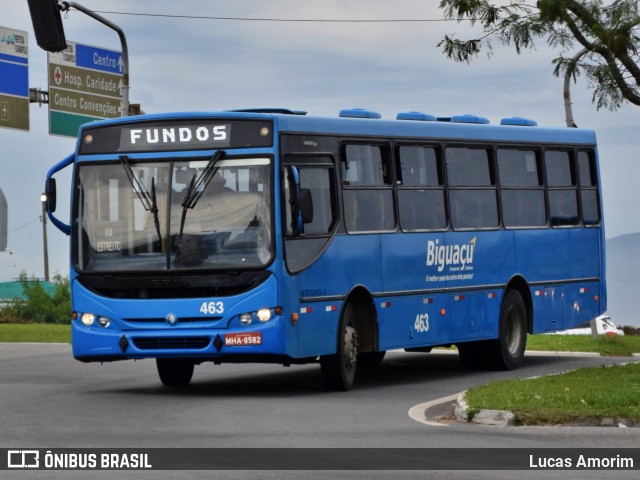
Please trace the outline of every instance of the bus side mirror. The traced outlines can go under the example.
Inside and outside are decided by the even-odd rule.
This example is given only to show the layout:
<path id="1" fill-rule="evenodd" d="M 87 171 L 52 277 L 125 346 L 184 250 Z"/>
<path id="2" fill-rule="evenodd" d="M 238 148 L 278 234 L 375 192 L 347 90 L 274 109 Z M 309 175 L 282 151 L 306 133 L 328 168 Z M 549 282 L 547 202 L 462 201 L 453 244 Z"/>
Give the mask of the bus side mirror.
<path id="1" fill-rule="evenodd" d="M 56 180 L 53 178 L 49 178 L 46 183 L 45 187 L 45 191 L 47 206 L 47 211 L 53 213 L 56 209 L 57 200 L 56 202 L 57 195 L 56 190 Z"/>

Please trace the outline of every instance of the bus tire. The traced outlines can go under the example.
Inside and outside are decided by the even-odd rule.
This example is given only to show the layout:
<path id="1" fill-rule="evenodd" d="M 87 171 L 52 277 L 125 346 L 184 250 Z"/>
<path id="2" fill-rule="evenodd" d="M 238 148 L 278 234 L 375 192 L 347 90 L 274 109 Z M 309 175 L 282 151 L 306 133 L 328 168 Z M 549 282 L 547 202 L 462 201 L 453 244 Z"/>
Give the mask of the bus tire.
<path id="1" fill-rule="evenodd" d="M 164 386 L 178 387 L 187 386 L 191 381 L 194 369 L 194 361 L 187 359 L 161 358 L 157 358 L 156 361 L 157 370 L 161 381 Z"/>
<path id="2" fill-rule="evenodd" d="M 527 315 L 525 305 L 521 294 L 516 290 L 507 290 L 503 300 L 499 320 L 498 338 L 494 340 L 475 341 L 457 344 L 460 359 L 466 368 L 473 371 L 492 370 L 514 370 L 522 364 L 526 347 L 527 333 Z"/>
<path id="3" fill-rule="evenodd" d="M 354 383 L 357 366 L 358 347 L 357 334 L 355 327 L 355 314 L 353 305 L 347 304 L 344 309 L 339 325 L 337 343 L 337 353 L 320 357 L 321 372 L 325 389 L 332 391 L 347 391 L 351 389 Z"/>
<path id="4" fill-rule="evenodd" d="M 386 354 L 386 351 L 379 351 L 375 352 L 362 352 L 358 353 L 358 359 L 357 359 L 359 367 L 378 367 L 382 362 Z"/>
<path id="5" fill-rule="evenodd" d="M 517 368 L 522 364 L 526 348 L 528 319 L 525 304 L 521 294 L 516 290 L 512 289 L 507 291 L 503 300 L 500 314 L 499 327 L 499 336 L 497 340 L 493 341 L 492 355 L 493 363 L 493 367 L 498 370 L 513 370 Z"/>
<path id="6" fill-rule="evenodd" d="M 468 370 L 475 371 L 487 369 L 486 357 L 483 342 L 479 341 L 468 342 L 457 344 L 459 357 L 463 364 Z"/>

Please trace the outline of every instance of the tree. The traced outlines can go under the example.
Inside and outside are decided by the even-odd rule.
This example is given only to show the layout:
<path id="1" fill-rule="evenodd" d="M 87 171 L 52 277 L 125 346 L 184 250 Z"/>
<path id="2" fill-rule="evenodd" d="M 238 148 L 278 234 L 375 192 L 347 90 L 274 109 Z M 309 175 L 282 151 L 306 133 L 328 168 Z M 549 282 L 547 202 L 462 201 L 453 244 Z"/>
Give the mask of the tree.
<path id="1" fill-rule="evenodd" d="M 51 297 L 43 288 L 41 282 L 33 278 L 29 279 L 23 271 L 18 279 L 23 289 L 25 300 L 15 299 L 0 312 L 0 318 L 5 321 L 56 323 L 68 324 L 71 320 L 71 303 L 69 279 L 58 274 L 54 275 L 53 282 L 55 289 Z"/>
<path id="2" fill-rule="evenodd" d="M 456 61 L 468 63 L 484 49 L 490 57 L 492 53 L 492 41 L 497 39 L 504 45 L 513 45 L 519 55 L 524 49 L 535 49 L 534 39 L 545 39 L 549 46 L 561 52 L 553 61 L 555 65 L 554 76 L 569 73 L 575 77 L 583 72 L 594 90 L 593 99 L 598 109 L 606 107 L 613 111 L 626 101 L 640 106 L 640 20 L 638 0 L 617 0 L 613 1 L 591 0 L 510 0 L 499 5 L 489 0 L 441 0 L 439 6 L 444 12 L 446 18 L 478 24 L 482 27 L 483 35 L 478 38 L 467 40 L 460 40 L 451 35 L 445 35 L 438 45 L 448 57 Z M 580 56 L 566 55 L 577 45 L 584 49 L 584 54 Z"/>

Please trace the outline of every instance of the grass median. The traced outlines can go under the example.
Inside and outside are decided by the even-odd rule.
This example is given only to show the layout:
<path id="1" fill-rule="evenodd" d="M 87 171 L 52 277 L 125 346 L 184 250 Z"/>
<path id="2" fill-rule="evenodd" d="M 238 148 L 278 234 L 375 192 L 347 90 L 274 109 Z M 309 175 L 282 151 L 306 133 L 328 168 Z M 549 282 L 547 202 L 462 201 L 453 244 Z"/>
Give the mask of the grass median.
<path id="1" fill-rule="evenodd" d="M 70 325 L 35 323 L 24 323 L 20 324 L 0 324 L 0 342 L 22 342 L 45 343 L 70 343 L 71 339 L 71 332 Z"/>
<path id="2" fill-rule="evenodd" d="M 624 365 L 606 367 L 586 368 L 562 374 L 530 379 L 519 379 L 496 382 L 467 390 L 466 397 L 471 415 L 481 409 L 507 410 L 515 413 L 518 424 L 525 425 L 549 425 L 568 424 L 616 426 L 622 424 L 629 426 L 640 426 L 640 362 Z"/>
<path id="3" fill-rule="evenodd" d="M 466 399 L 470 408 L 470 414 L 482 409 L 503 410 L 511 411 L 516 415 L 517 423 L 523 425 L 554 425 L 563 424 L 640 426 L 640 363 L 632 363 L 627 365 L 608 367 L 586 368 L 562 374 L 530 379 L 520 379 L 500 381 L 467 390 Z M 527 343 L 527 351 L 594 352 L 604 356 L 630 356 L 634 353 L 640 353 L 640 336 L 634 335 L 619 336 L 603 335 L 594 338 L 590 335 L 529 335 Z"/>
<path id="4" fill-rule="evenodd" d="M 536 351 L 579 352 L 594 352 L 599 353 L 604 356 L 630 356 L 634 353 L 640 353 L 640 335 L 634 335 L 617 336 L 611 335 L 600 335 L 595 338 L 590 335 L 529 335 L 527 341 L 527 350 Z"/>

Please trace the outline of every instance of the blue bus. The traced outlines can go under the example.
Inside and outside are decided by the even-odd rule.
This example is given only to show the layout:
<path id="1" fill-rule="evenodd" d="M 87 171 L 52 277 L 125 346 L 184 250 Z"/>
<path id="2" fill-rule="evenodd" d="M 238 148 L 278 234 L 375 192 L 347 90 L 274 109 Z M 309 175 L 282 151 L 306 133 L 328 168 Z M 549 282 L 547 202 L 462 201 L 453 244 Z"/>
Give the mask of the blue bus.
<path id="1" fill-rule="evenodd" d="M 475 115 L 439 117 L 417 112 L 399 113 L 395 119 L 383 119 L 375 112 L 359 109 L 342 110 L 337 118 L 313 117 L 301 112 L 275 108 L 237 111 L 143 115 L 86 124 L 80 128 L 75 152 L 52 168 L 47 176 L 48 213 L 53 223 L 70 237 L 73 357 L 85 363 L 155 358 L 161 383 L 170 386 L 188 386 L 195 366 L 207 362 L 268 362 L 286 365 L 319 362 L 325 387 L 334 391 L 352 388 L 358 365 L 378 365 L 388 350 L 427 352 L 437 346 L 457 346 L 462 362 L 471 369 L 515 369 L 522 363 L 528 334 L 568 329 L 602 314 L 606 307 L 604 238 L 596 136 L 585 129 L 543 128 L 522 117 L 505 118 L 497 125 Z M 55 173 L 72 165 L 71 221 L 66 223 L 55 216 L 56 192 Z"/>

